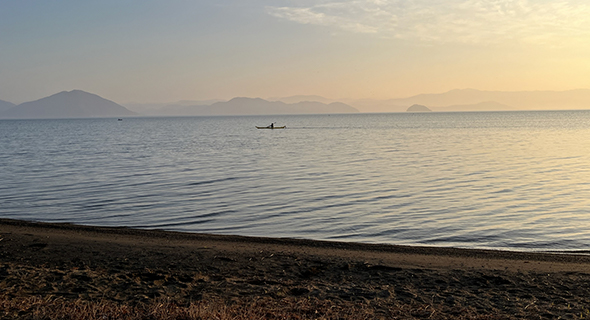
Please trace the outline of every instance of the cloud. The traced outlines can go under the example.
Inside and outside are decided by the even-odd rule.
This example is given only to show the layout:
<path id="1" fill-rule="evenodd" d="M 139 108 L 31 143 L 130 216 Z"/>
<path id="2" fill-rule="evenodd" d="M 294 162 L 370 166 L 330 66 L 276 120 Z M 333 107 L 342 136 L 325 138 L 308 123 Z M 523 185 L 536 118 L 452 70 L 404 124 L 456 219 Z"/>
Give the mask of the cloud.
<path id="1" fill-rule="evenodd" d="M 279 7 L 271 6 L 266 8 L 267 13 L 273 16 L 303 24 L 319 25 L 349 32 L 372 34 L 388 38 L 411 39 L 432 43 L 457 43 L 492 44 L 512 40 L 529 43 L 558 45 L 559 42 L 586 39 L 590 34 L 590 5 L 581 0 L 355 0 L 347 1 L 339 0 L 317 0 L 313 5 L 301 6 L 296 5 Z"/>

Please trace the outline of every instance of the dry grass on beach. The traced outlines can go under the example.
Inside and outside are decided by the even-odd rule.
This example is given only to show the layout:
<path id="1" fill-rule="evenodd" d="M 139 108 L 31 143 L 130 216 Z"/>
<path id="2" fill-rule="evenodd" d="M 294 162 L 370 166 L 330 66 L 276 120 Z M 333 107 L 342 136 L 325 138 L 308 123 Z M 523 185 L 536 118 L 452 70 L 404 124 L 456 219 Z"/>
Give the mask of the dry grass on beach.
<path id="1" fill-rule="evenodd" d="M 5 295 L 0 298 L 0 319 L 77 319 L 100 320 L 110 319 L 133 320 L 187 320 L 208 319 L 231 320 L 264 319 L 406 319 L 502 319 L 506 318 L 499 315 L 478 315 L 470 310 L 462 308 L 447 309 L 428 305 L 407 305 L 393 306 L 377 309 L 365 303 L 355 304 L 339 305 L 329 301 L 323 301 L 315 299 L 284 299 L 280 300 L 264 299 L 249 302 L 237 301 L 229 304 L 220 301 L 194 302 L 186 306 L 181 306 L 170 300 L 158 300 L 145 304 L 133 305 L 117 303 L 110 301 L 95 302 L 91 301 L 59 299 L 44 297 L 10 298 Z"/>
<path id="2" fill-rule="evenodd" d="M 560 255 L 443 248 L 426 248 L 281 239 L 255 238 L 69 225 L 36 223 L 0 219 L 0 319 L 252 319 L 584 319 L 590 317 L 590 255 Z"/>

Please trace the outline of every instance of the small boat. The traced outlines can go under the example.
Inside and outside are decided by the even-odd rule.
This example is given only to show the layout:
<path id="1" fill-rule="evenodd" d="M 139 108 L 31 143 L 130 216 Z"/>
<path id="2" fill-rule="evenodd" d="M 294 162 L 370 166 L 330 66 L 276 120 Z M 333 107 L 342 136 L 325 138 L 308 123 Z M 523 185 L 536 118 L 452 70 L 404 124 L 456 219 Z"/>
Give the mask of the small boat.
<path id="1" fill-rule="evenodd" d="M 256 126 L 257 129 L 284 129 L 287 127 L 285 126 L 279 126 L 281 127 L 275 126 L 263 126 L 265 127 Z"/>

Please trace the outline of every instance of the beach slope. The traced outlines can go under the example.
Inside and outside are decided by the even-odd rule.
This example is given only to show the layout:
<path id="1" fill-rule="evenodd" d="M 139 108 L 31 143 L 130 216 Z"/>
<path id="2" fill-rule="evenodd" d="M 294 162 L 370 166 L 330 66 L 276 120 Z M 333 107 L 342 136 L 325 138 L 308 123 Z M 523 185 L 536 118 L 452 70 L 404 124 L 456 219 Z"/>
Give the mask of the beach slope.
<path id="1" fill-rule="evenodd" d="M 166 315 L 160 318 L 194 319 L 210 317 L 233 319 L 261 318 L 322 319 L 354 318 L 449 319 L 577 318 L 590 316 L 590 257 L 585 255 L 530 253 L 364 244 L 305 240 L 230 236 L 28 222 L 0 218 L 0 318 L 50 318 L 67 310 L 91 310 L 98 319 L 102 311 L 109 317 L 136 319 L 157 318 L 158 312 Z"/>

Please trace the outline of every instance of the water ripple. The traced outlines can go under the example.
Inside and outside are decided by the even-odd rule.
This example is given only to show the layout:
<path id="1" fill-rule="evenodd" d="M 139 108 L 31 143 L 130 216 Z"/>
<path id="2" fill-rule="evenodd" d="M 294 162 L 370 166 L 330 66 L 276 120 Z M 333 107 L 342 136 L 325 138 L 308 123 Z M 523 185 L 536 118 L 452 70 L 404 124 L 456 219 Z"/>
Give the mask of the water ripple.
<path id="1" fill-rule="evenodd" d="M 0 121 L 0 214 L 9 218 L 114 226 L 125 226 L 199 232 L 371 242 L 523 250 L 581 250 L 590 246 L 590 141 L 590 111 L 520 112 L 258 117 L 216 117 L 160 119 L 131 119 L 122 123 L 108 119 L 76 120 Z M 255 130 L 252 123 L 287 123 L 288 130 Z"/>

